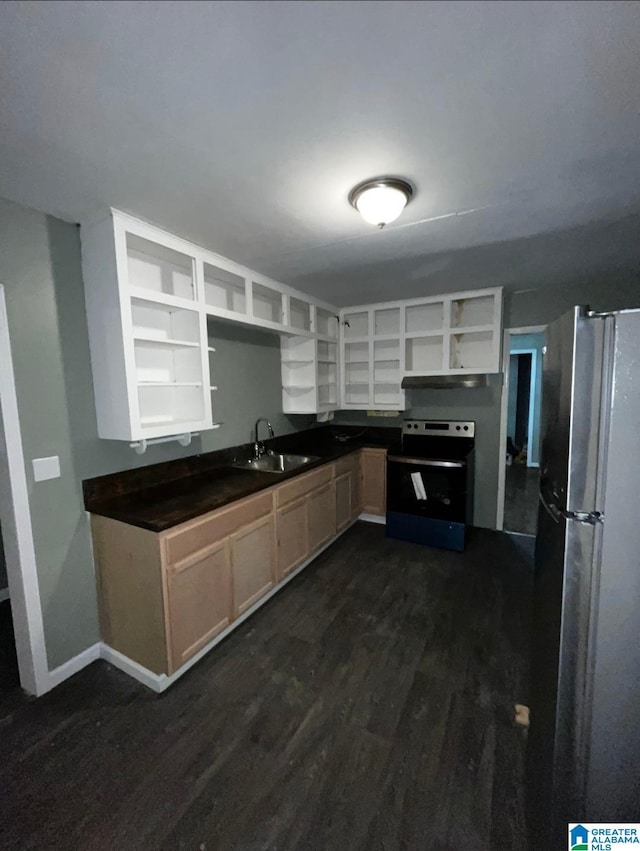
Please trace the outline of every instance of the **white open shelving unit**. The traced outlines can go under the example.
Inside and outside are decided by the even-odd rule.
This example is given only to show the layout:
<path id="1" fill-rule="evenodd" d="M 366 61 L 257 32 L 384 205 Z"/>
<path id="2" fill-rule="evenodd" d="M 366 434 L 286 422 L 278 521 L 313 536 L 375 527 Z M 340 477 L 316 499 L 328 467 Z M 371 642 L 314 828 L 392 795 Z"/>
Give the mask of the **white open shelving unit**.
<path id="1" fill-rule="evenodd" d="M 401 308 L 399 304 L 384 304 L 343 310 L 341 314 L 341 346 L 344 365 L 342 387 L 342 408 L 354 409 L 404 410 L 406 404 L 404 391 L 400 387 L 402 372 L 402 350 L 400 339 Z"/>
<path id="2" fill-rule="evenodd" d="M 342 364 L 341 407 L 347 409 L 405 410 L 406 400 L 401 385 L 404 376 L 465 374 L 499 372 L 502 316 L 502 287 L 448 295 L 346 308 L 340 312 L 341 326 L 340 343 Z"/>
<path id="3" fill-rule="evenodd" d="M 340 408 L 355 409 L 405 410 L 406 402 L 401 383 L 404 376 L 499 372 L 500 366 L 502 288 L 346 308 L 341 310 L 317 300 L 117 210 L 82 226 L 81 235 L 87 309 L 99 435 L 104 438 L 139 442 L 190 434 L 215 427 L 212 402 L 219 382 L 225 379 L 215 371 L 215 355 L 208 343 L 206 322 L 209 316 L 277 332 L 281 339 L 283 412 L 317 415 Z"/>
<path id="4" fill-rule="evenodd" d="M 314 331 L 315 337 L 294 336 L 281 338 L 281 367 L 283 412 L 288 413 L 322 413 L 338 409 L 340 401 L 338 334 L 338 314 L 312 306 L 309 319 L 309 329 Z"/>
<path id="5" fill-rule="evenodd" d="M 206 320 L 212 316 L 280 333 L 285 349 L 289 338 L 298 338 L 310 345 L 313 363 L 312 378 L 292 374 L 287 391 L 290 412 L 316 412 L 338 407 L 337 376 L 337 307 L 307 298 L 303 294 L 115 209 L 104 216 L 81 227 L 83 267 L 99 437 L 138 442 L 197 432 L 219 426 L 213 421 L 212 401 L 219 379 L 211 381 L 209 357 L 215 365 L 215 355 L 208 342 Z M 314 391 L 302 391 L 307 381 Z"/>

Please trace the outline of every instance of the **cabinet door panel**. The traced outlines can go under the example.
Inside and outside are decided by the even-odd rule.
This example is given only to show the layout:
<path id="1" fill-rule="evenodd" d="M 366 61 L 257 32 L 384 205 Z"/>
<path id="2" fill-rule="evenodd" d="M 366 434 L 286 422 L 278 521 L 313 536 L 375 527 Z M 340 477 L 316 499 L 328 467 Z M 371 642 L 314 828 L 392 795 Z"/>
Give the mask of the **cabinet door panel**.
<path id="1" fill-rule="evenodd" d="M 278 563 L 278 577 L 283 578 L 305 560 L 309 554 L 307 519 L 307 497 L 298 500 L 277 511 Z"/>
<path id="2" fill-rule="evenodd" d="M 336 478 L 335 483 L 336 505 L 336 524 L 337 532 L 339 532 L 347 526 L 351 519 L 351 483 L 352 477 L 350 471 Z"/>
<path id="3" fill-rule="evenodd" d="M 357 452 L 352 458 L 351 501 L 351 519 L 354 520 L 359 516 L 362 511 L 361 498 L 361 453 Z"/>
<path id="4" fill-rule="evenodd" d="M 233 590 L 234 615 L 237 617 L 250 607 L 274 586 L 275 578 L 275 526 L 273 516 L 269 516 L 239 531 L 230 538 Z"/>
<path id="5" fill-rule="evenodd" d="M 229 625 L 232 613 L 231 584 L 231 570 L 227 543 L 223 543 L 203 558 L 177 571 L 169 571 L 167 576 L 172 670 L 177 669 L 221 631 Z"/>
<path id="6" fill-rule="evenodd" d="M 380 516 L 386 514 L 386 451 L 366 448 L 362 450 L 361 464 L 362 512 Z"/>
<path id="7" fill-rule="evenodd" d="M 333 481 L 311 493 L 307 496 L 309 552 L 312 553 L 336 536 L 336 512 L 335 485 Z"/>

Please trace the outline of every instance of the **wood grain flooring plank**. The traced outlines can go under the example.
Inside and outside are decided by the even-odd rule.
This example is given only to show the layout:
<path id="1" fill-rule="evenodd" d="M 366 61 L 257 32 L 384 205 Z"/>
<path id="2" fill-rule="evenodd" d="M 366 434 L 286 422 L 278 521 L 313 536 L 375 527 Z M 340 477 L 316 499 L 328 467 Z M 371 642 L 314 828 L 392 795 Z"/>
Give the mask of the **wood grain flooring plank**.
<path id="1" fill-rule="evenodd" d="M 527 695 L 531 573 L 526 554 L 505 535 L 476 530 L 465 553 L 450 553 L 385 538 L 384 528 L 360 522 L 163 695 L 155 695 L 104 662 L 96 663 L 37 701 L 12 692 L 0 697 L 0 827 L 3 850 L 126 851 L 253 851 L 257 849 L 327 851 L 415 851 L 508 851 L 524 846 L 523 795 L 524 736 L 511 723 L 512 704 Z"/>

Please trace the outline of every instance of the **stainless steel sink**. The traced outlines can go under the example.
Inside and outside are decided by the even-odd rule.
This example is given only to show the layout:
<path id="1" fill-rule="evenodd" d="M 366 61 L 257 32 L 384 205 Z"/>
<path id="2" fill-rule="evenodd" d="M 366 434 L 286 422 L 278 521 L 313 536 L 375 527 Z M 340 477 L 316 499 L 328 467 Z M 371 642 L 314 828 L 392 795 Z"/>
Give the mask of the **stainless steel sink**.
<path id="1" fill-rule="evenodd" d="M 320 460 L 318 456 L 273 453 L 273 454 L 265 455 L 257 459 L 250 459 L 246 461 L 233 463 L 235 468 L 264 472 L 281 473 L 287 472 L 293 470 L 310 463 Z"/>

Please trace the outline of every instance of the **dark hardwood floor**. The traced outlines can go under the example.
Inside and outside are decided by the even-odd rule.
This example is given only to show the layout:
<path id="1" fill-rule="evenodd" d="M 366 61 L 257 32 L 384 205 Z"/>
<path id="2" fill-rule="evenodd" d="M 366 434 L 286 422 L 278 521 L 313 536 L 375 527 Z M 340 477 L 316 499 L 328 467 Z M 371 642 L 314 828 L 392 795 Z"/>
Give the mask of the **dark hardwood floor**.
<path id="1" fill-rule="evenodd" d="M 95 663 L 42 699 L 0 699 L 0 776 L 2 849 L 40 849 L 246 851 L 261 849 L 322 849 L 326 851 L 500 851 L 524 848 L 522 785 L 525 733 L 512 722 L 514 702 L 527 702 L 529 612 L 531 569 L 522 551 L 505 534 L 477 531 L 463 555 L 385 539 L 383 528 L 360 522 L 279 594 L 163 695 L 157 696 L 103 662 Z"/>
<path id="2" fill-rule="evenodd" d="M 505 493 L 504 530 L 524 534 L 535 535 L 537 528 L 539 469 L 521 464 L 513 464 L 506 467 Z"/>

